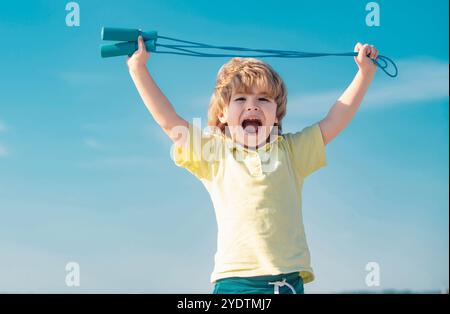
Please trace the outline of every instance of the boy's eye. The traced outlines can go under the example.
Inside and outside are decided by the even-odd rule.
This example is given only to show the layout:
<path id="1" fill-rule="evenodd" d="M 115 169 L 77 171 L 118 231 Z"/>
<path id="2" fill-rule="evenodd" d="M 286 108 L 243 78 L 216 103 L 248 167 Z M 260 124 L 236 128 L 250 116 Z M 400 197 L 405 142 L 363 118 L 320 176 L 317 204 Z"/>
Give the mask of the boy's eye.
<path id="1" fill-rule="evenodd" d="M 241 101 L 246 99 L 243 97 L 239 97 L 241 98 L 237 98 L 236 101 Z M 260 101 L 268 101 L 268 99 L 264 98 L 259 98 Z"/>

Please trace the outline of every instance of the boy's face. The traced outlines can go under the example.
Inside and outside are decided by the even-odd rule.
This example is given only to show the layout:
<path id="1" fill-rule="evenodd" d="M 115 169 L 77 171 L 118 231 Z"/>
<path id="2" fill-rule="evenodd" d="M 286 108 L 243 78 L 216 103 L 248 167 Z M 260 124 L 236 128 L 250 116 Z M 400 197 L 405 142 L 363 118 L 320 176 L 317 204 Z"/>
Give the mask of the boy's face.
<path id="1" fill-rule="evenodd" d="M 279 123 L 276 114 L 277 104 L 266 94 L 262 91 L 253 88 L 251 94 L 239 93 L 233 92 L 228 106 L 218 117 L 222 123 L 227 123 L 228 129 L 233 140 L 246 147 L 253 148 L 264 145 L 272 130 L 274 123 Z"/>

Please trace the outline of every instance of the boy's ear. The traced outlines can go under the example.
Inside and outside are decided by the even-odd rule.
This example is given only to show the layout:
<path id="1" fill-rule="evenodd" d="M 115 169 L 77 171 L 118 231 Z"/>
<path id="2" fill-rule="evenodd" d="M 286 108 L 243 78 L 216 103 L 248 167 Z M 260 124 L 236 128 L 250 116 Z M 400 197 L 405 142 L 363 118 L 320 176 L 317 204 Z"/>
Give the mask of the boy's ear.
<path id="1" fill-rule="evenodd" d="M 224 124 L 227 122 L 227 112 L 226 107 L 225 109 L 221 111 L 221 112 L 218 116 L 219 121 Z"/>

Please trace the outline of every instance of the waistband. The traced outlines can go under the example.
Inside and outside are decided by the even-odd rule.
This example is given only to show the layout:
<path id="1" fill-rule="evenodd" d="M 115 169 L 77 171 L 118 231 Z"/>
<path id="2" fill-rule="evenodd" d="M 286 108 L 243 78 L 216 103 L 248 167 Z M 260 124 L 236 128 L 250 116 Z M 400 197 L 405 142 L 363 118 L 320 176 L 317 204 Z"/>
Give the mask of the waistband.
<path id="1" fill-rule="evenodd" d="M 244 283 L 244 282 L 255 283 L 264 283 L 276 281 L 283 281 L 281 280 L 285 279 L 288 281 L 294 281 L 300 278 L 301 279 L 299 272 L 300 271 L 296 271 L 296 272 L 274 275 L 255 276 L 249 277 L 231 277 L 219 279 L 216 281 L 217 283 L 225 281 L 239 282 Z"/>

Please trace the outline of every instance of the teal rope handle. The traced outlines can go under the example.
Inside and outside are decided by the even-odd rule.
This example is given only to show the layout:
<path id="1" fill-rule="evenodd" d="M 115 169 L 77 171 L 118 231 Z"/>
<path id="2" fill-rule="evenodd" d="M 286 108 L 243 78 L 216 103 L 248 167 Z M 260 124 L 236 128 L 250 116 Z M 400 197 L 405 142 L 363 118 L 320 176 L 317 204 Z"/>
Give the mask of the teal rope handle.
<path id="1" fill-rule="evenodd" d="M 139 36 L 143 37 L 147 50 L 155 53 L 179 55 L 198 57 L 244 57 L 265 58 L 269 57 L 284 58 L 303 58 L 333 56 L 357 56 L 358 52 L 336 53 L 317 53 L 298 51 L 263 49 L 258 49 L 228 46 L 219 46 L 184 40 L 158 35 L 156 31 L 143 32 L 136 29 L 112 28 L 103 27 L 102 30 L 102 40 L 115 40 L 128 41 L 124 43 L 102 46 L 101 51 L 102 57 L 110 57 L 122 55 L 127 55 L 131 56 L 137 48 L 137 40 Z M 371 59 L 382 71 L 392 78 L 397 77 L 398 73 L 398 68 L 394 61 L 388 57 L 383 55 L 379 55 L 376 60 Z M 260 53 L 258 54 L 252 54 L 208 53 L 196 51 L 191 49 L 213 49 L 229 51 L 234 51 L 250 53 Z M 183 44 L 165 44 L 157 43 L 157 39 L 161 39 L 178 42 Z M 390 64 L 394 70 L 391 74 L 388 70 Z M 159 47 L 170 50 L 158 50 Z"/>

